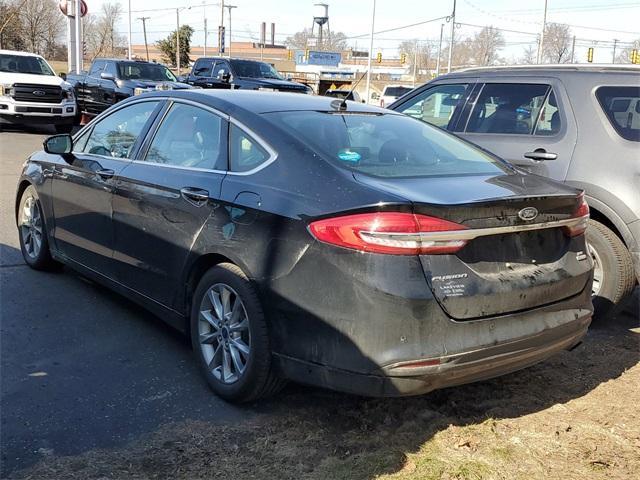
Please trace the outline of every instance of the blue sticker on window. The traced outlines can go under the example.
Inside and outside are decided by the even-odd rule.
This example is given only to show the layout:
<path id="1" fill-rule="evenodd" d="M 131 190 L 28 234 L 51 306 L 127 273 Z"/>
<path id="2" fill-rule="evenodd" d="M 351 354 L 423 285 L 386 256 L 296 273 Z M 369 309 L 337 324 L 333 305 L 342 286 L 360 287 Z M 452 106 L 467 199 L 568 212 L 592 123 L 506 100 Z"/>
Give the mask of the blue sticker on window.
<path id="1" fill-rule="evenodd" d="M 345 149 L 338 151 L 338 158 L 343 161 L 348 162 L 356 163 L 360 161 L 361 157 L 361 155 L 357 152 L 346 149 Z"/>

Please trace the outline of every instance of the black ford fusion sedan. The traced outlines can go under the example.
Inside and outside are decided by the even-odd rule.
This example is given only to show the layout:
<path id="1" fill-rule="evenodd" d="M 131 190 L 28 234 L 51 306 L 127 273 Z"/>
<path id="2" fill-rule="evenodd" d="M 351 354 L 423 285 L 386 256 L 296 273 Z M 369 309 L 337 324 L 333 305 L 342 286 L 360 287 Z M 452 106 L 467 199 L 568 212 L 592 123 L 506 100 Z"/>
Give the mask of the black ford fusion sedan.
<path id="1" fill-rule="evenodd" d="M 492 377 L 529 366 L 579 342 L 590 324 L 592 263 L 583 239 L 589 212 L 581 192 L 540 177 L 519 172 L 505 162 L 441 130 L 395 112 L 331 98 L 248 91 L 194 90 L 158 92 L 130 98 L 109 109 L 72 137 L 64 134 L 52 137 L 26 163 L 17 188 L 16 216 L 24 259 L 32 268 L 43 269 L 61 262 L 135 300 L 190 335 L 197 360 L 212 390 L 229 401 L 248 401 L 274 392 L 288 379 L 360 394 L 380 396 L 409 395 Z"/>

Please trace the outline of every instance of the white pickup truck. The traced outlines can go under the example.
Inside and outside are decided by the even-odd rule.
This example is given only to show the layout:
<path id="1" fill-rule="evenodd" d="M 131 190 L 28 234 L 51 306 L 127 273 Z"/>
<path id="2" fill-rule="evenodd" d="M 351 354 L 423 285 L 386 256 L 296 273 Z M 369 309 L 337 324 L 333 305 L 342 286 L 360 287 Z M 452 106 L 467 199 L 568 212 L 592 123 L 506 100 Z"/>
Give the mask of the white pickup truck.
<path id="1" fill-rule="evenodd" d="M 58 133 L 68 133 L 72 130 L 76 113 L 76 103 L 72 86 L 56 75 L 51 67 L 41 56 L 30 53 L 5 50 L 0 50 L 0 129 L 4 125 L 10 124 L 15 125 L 53 125 Z"/>

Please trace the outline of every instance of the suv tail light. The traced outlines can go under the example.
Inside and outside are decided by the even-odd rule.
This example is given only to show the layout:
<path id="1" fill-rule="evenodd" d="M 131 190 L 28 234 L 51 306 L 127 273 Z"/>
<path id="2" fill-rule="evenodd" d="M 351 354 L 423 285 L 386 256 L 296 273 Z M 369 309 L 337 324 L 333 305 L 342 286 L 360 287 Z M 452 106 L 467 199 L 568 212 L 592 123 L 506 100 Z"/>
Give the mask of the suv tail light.
<path id="1" fill-rule="evenodd" d="M 578 236 L 582 234 L 586 231 L 588 225 L 589 215 L 589 207 L 584 197 L 584 193 L 581 193 L 579 197 L 578 196 L 580 202 L 578 207 L 572 216 L 572 218 L 581 218 L 580 222 L 572 226 L 568 226 L 564 227 L 564 231 L 567 236 L 573 237 Z"/>
<path id="2" fill-rule="evenodd" d="M 309 225 L 309 231 L 318 241 L 363 252 L 402 255 L 433 254 L 450 254 L 456 252 L 466 245 L 467 241 L 439 235 L 437 239 L 422 238 L 421 233 L 444 232 L 450 232 L 466 230 L 466 226 L 435 217 L 407 213 L 391 212 L 376 212 L 343 216 L 315 221 Z"/>

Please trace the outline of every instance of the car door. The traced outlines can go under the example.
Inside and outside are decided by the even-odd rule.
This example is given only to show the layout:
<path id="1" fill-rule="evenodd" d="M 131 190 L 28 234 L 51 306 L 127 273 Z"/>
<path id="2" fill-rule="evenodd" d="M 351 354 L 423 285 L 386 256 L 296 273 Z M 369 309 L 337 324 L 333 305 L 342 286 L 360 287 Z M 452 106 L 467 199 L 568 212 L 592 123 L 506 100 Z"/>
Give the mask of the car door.
<path id="1" fill-rule="evenodd" d="M 103 103 L 101 99 L 100 87 L 101 73 L 105 70 L 107 61 L 102 60 L 95 60 L 93 63 L 89 72 L 85 78 L 85 104 L 87 113 L 96 114 L 101 113 L 104 109 Z"/>
<path id="2" fill-rule="evenodd" d="M 53 237 L 58 250 L 69 259 L 107 276 L 113 276 L 112 194 L 117 176 L 129 162 L 139 145 L 141 135 L 150 123 L 159 105 L 158 100 L 128 104 L 100 119 L 90 127 L 81 132 L 74 143 L 73 154 L 67 163 L 56 165 L 53 175 L 52 200 L 55 222 Z"/>
<path id="3" fill-rule="evenodd" d="M 452 79 L 429 83 L 418 90 L 413 94 L 390 106 L 390 109 L 400 112 L 444 129 L 454 131 L 466 102 L 475 84 L 473 79 Z"/>
<path id="4" fill-rule="evenodd" d="M 101 111 L 117 103 L 116 92 L 117 87 L 116 82 L 118 75 L 116 63 L 112 61 L 108 61 L 103 72 L 113 75 L 113 79 L 108 79 L 100 78 L 99 82 L 100 98 L 101 106 L 100 104 Z"/>
<path id="5" fill-rule="evenodd" d="M 557 79 L 551 78 L 496 77 L 483 80 L 477 91 L 477 95 L 467 117 L 461 120 L 458 126 L 460 136 L 494 153 L 504 159 L 530 172 L 562 181 L 565 180 L 577 139 L 577 126 L 564 87 Z"/>
<path id="6" fill-rule="evenodd" d="M 206 223 L 222 221 L 223 214 L 219 199 L 222 181 L 226 173 L 227 153 L 227 123 L 226 116 L 210 108 L 175 99 L 168 104 L 145 141 L 137 160 L 128 165 L 119 176 L 113 202 L 114 218 L 114 254 L 118 280 L 128 287 L 167 306 L 179 309 L 178 300 L 184 288 L 183 273 L 193 245 Z"/>

